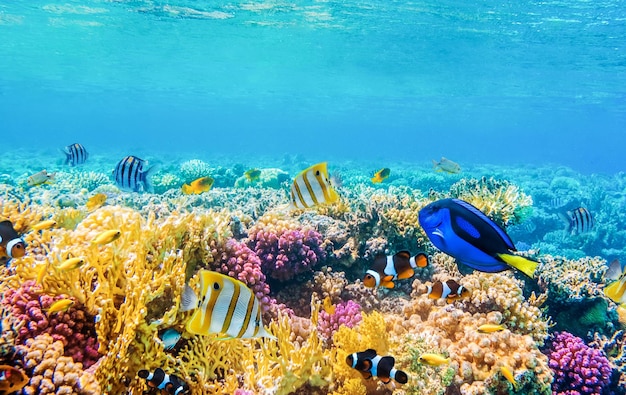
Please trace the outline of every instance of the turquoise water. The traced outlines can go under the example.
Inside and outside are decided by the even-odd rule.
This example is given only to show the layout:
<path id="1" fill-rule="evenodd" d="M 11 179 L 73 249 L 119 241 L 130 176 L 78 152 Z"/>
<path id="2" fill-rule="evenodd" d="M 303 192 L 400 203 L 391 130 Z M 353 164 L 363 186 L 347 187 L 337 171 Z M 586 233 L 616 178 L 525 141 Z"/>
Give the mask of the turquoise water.
<path id="1" fill-rule="evenodd" d="M 622 1 L 523 1 L 519 2 L 387 1 L 89 1 L 13 1 L 0 4 L 0 120 L 3 133 L 3 148 L 59 147 L 79 140 L 87 146 L 106 148 L 140 147 L 157 151 L 266 154 L 301 153 L 332 157 L 413 159 L 426 162 L 442 154 L 465 163 L 562 163 L 583 171 L 615 172 L 624 169 L 619 160 L 626 138 L 626 51 L 626 8 Z"/>

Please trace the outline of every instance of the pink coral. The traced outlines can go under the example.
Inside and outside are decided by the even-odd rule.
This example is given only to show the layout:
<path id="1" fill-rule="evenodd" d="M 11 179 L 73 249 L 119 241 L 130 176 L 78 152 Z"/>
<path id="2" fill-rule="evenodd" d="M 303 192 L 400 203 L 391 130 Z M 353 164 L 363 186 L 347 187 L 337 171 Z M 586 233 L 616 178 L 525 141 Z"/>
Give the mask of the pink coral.
<path id="1" fill-rule="evenodd" d="M 332 338 L 333 334 L 338 330 L 341 325 L 345 325 L 349 328 L 352 328 L 362 321 L 361 306 L 352 300 L 348 300 L 347 302 L 341 302 L 335 306 L 335 310 L 333 314 L 330 314 L 324 310 L 319 311 L 318 327 L 319 333 L 328 341 Z"/>
<path id="2" fill-rule="evenodd" d="M 551 348 L 548 354 L 550 367 L 555 373 L 555 379 L 553 385 L 553 394 L 558 395 L 600 394 L 610 384 L 611 368 L 608 360 L 601 351 L 587 346 L 582 339 L 567 332 L 560 332 L 555 335 Z"/>
<path id="3" fill-rule="evenodd" d="M 249 247 L 254 250 L 261 261 L 263 271 L 271 278 L 284 282 L 292 279 L 299 274 L 312 271 L 313 267 L 326 259 L 326 252 L 322 249 L 323 239 L 321 234 L 311 228 L 304 228 L 300 229 L 286 226 L 272 226 L 273 224 L 259 223 L 250 229 L 249 236 Z"/>
<path id="4" fill-rule="evenodd" d="M 227 242 L 223 251 L 217 271 L 237 279 L 243 282 L 250 287 L 258 299 L 264 311 L 267 310 L 268 306 L 274 302 L 269 296 L 270 289 L 266 281 L 266 277 L 261 268 L 261 262 L 258 256 L 244 243 L 231 238 Z"/>
<path id="5" fill-rule="evenodd" d="M 18 320 L 24 322 L 18 333 L 17 341 L 24 345 L 26 340 L 44 333 L 50 334 L 55 341 L 61 341 L 64 347 L 65 355 L 71 357 L 74 361 L 82 363 L 85 367 L 89 367 L 99 359 L 97 337 L 94 318 L 81 309 L 75 304 L 65 312 L 60 312 L 52 315 L 45 312 L 55 301 L 66 298 L 62 296 L 39 295 L 41 289 L 31 280 L 27 280 L 18 290 L 8 289 L 1 302 L 10 309 L 12 315 Z"/>

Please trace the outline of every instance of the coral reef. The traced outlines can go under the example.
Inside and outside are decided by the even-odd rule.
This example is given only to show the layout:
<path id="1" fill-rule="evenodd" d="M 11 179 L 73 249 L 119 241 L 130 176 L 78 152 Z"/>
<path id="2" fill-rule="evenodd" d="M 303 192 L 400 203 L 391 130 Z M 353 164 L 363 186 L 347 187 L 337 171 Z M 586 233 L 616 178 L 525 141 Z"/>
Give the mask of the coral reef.
<path id="1" fill-rule="evenodd" d="M 608 360 L 601 351 L 592 348 L 586 345 L 582 339 L 566 332 L 556 332 L 552 341 L 548 353 L 551 368 L 555 374 L 555 379 L 553 385 L 553 393 L 558 395 L 583 394 L 601 394 L 609 385 L 611 373 L 611 368 Z"/>
<path id="2" fill-rule="evenodd" d="M 334 306 L 335 310 L 334 312 L 328 312 L 322 309 L 319 313 L 318 330 L 325 341 L 331 340 L 333 335 L 341 325 L 351 328 L 357 325 L 362 319 L 360 306 L 351 300 L 346 301 L 348 302 L 341 302 Z"/>

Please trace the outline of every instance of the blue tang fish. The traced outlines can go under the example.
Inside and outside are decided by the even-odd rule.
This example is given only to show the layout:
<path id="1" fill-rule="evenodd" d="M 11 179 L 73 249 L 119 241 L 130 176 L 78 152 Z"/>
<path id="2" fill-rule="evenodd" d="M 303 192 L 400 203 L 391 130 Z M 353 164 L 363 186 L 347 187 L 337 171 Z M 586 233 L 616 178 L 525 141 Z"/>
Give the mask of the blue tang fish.
<path id="1" fill-rule="evenodd" d="M 511 239 L 504 230 L 473 205 L 458 199 L 443 199 L 430 203 L 419 212 L 419 222 L 430 240 L 438 249 L 453 257 L 462 263 L 476 270 L 490 273 L 503 271 L 513 267 L 532 278 L 538 263 L 523 257 L 512 254 L 516 249 Z"/>

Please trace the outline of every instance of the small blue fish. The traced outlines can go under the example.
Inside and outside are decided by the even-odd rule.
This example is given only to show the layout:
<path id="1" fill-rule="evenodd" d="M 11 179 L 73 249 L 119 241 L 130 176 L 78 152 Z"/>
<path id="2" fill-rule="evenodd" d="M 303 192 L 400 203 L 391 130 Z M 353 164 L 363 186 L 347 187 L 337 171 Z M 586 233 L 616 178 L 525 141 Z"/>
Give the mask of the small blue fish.
<path id="1" fill-rule="evenodd" d="M 499 272 L 514 267 L 532 278 L 538 263 L 523 257 L 512 254 L 516 249 L 512 241 L 505 231 L 478 209 L 467 202 L 457 199 L 443 199 L 430 203 L 419 212 L 419 222 L 430 240 L 438 249 L 453 257 L 462 263 L 474 269 L 484 272 Z"/>
<path id="2" fill-rule="evenodd" d="M 169 351 L 175 348 L 181 338 L 181 333 L 173 328 L 169 328 L 163 331 L 159 331 L 159 337 L 163 343 L 164 350 Z"/>

